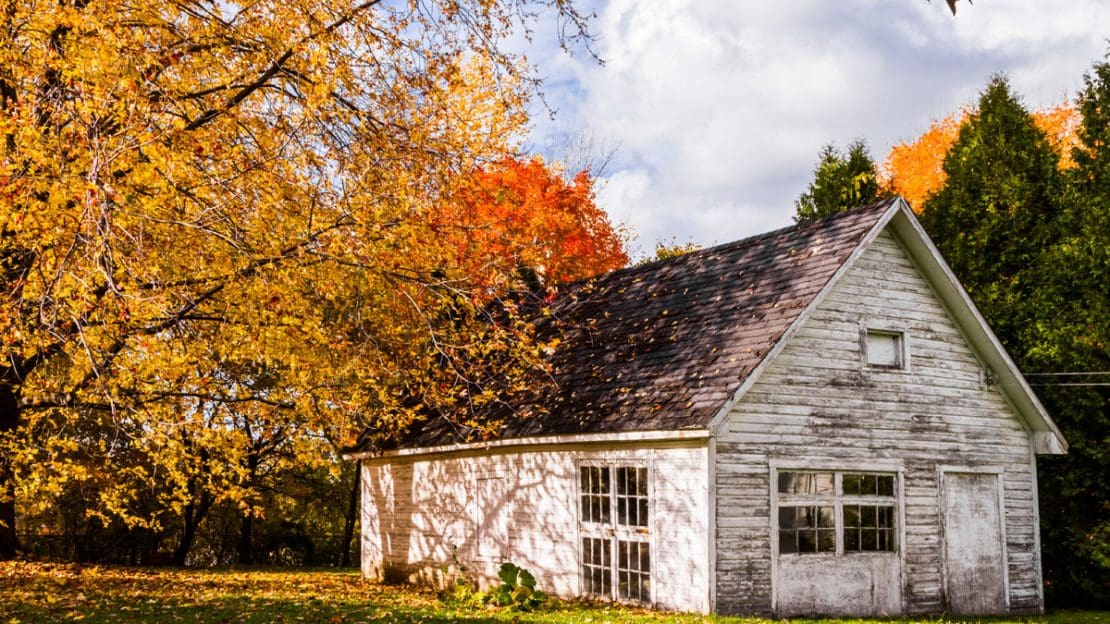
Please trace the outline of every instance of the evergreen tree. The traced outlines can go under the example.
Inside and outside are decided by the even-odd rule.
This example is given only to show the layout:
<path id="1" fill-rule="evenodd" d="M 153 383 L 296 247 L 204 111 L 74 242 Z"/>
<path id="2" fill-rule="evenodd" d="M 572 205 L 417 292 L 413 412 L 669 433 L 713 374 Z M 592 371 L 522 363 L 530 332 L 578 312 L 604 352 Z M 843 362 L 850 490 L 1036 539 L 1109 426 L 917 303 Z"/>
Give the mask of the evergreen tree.
<path id="1" fill-rule="evenodd" d="M 1110 375 L 1088 374 L 1110 371 L 1110 246 L 1110 63 L 1102 62 L 1088 76 L 1079 103 L 1083 121 L 1079 129 L 1080 146 L 1072 154 L 1076 167 L 1068 171 L 1067 207 L 1062 216 L 1061 238 L 1045 252 L 1041 266 L 1049 280 L 1032 299 L 1038 314 L 1037 322 L 1031 325 L 1023 339 L 1029 346 L 1029 366 L 1054 372 L 1087 373 L 1067 376 L 1046 376 L 1047 384 L 1036 388 L 1070 443 L 1068 456 L 1043 458 L 1041 500 L 1044 567 L 1048 597 L 1054 604 L 1107 607 L 1110 603 L 1110 387 L 1090 384 L 1110 383 Z"/>
<path id="2" fill-rule="evenodd" d="M 1039 458 L 1042 543 L 1046 591 L 1051 605 L 1105 606 L 1110 578 L 1110 455 L 1107 442 L 1110 391 L 1090 384 L 1104 378 L 1056 374 L 1110 370 L 1110 285 L 1104 277 L 1110 273 L 1110 192 L 1110 152 L 1105 147 L 1110 134 L 1110 68 L 1103 64 L 1089 77 L 1080 103 L 1084 122 L 1079 134 L 1082 144 L 1073 156 L 1077 166 L 1065 176 L 1059 172 L 1058 157 L 1003 78 L 993 78 L 981 96 L 977 110 L 964 125 L 944 162 L 947 184 L 924 205 L 923 224 L 1005 347 L 1027 375 L 1071 446 L 1067 456 Z"/>
<path id="3" fill-rule="evenodd" d="M 881 188 L 878 180 L 876 167 L 863 140 L 857 140 L 850 145 L 846 154 L 841 153 L 832 143 L 822 147 L 818 164 L 814 170 L 814 179 L 795 203 L 796 212 L 795 221 L 800 222 L 816 219 L 876 201 L 881 198 Z"/>
<path id="4" fill-rule="evenodd" d="M 946 185 L 925 203 L 922 223 L 989 323 L 1020 364 L 1025 362 L 1026 348 L 1017 341 L 1019 330 L 1032 320 L 1028 296 L 1041 276 L 1039 264 L 1041 252 L 1054 243 L 1060 232 L 1060 195 L 1064 186 L 1055 152 L 1003 77 L 993 77 L 980 98 L 977 111 L 965 123 L 944 161 Z"/>

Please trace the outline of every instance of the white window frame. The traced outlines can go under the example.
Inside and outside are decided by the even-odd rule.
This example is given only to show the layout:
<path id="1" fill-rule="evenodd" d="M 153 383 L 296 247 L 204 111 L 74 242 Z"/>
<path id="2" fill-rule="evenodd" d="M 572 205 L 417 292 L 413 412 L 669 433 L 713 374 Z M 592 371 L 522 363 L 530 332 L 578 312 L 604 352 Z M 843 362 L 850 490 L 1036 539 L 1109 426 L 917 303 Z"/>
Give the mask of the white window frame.
<path id="1" fill-rule="evenodd" d="M 780 557 L 820 560 L 824 558 L 893 557 L 902 559 L 905 540 L 904 497 L 904 470 L 899 466 L 864 464 L 849 467 L 846 463 L 826 464 L 800 463 L 796 464 L 771 462 L 769 487 L 771 503 L 770 514 L 772 556 L 775 562 Z M 834 508 L 834 524 L 837 547 L 832 552 L 781 553 L 779 543 L 779 508 L 799 506 L 830 506 Z M 844 551 L 844 524 L 843 507 L 847 505 L 859 505 L 894 506 L 892 534 L 894 542 L 893 551 Z M 795 495 L 779 493 L 778 480 L 780 472 L 820 472 L 833 473 L 834 486 L 832 495 Z M 845 474 L 872 474 L 894 477 L 893 496 L 844 495 L 843 490 L 843 478 Z"/>
<path id="2" fill-rule="evenodd" d="M 635 459 L 621 460 L 602 460 L 582 459 L 575 462 L 574 485 L 575 499 L 574 503 L 576 523 L 578 528 L 576 544 L 577 561 L 578 595 L 588 598 L 606 598 L 614 602 L 638 605 L 654 605 L 656 588 L 655 575 L 657 564 L 655 541 L 656 514 L 653 465 L 650 460 Z M 646 526 L 619 525 L 618 521 L 616 472 L 618 468 L 631 468 L 646 470 L 648 518 Z M 648 572 L 649 596 L 644 600 L 622 598 L 619 594 L 619 541 L 647 543 L 650 568 Z M 610 489 L 609 494 L 610 510 L 609 523 L 584 522 L 582 512 L 581 469 L 592 467 L 604 468 L 610 470 Z M 610 551 L 610 593 L 609 597 L 585 592 L 585 579 L 582 572 L 584 562 L 583 541 L 586 537 L 607 540 Z"/>
<path id="3" fill-rule="evenodd" d="M 910 334 L 905 327 L 898 327 L 883 323 L 865 322 L 860 325 L 859 334 L 861 361 L 863 367 L 868 370 L 877 371 L 909 371 L 911 361 Z M 896 337 L 896 351 L 897 363 L 893 365 L 874 364 L 870 362 L 869 354 L 870 334 Z"/>

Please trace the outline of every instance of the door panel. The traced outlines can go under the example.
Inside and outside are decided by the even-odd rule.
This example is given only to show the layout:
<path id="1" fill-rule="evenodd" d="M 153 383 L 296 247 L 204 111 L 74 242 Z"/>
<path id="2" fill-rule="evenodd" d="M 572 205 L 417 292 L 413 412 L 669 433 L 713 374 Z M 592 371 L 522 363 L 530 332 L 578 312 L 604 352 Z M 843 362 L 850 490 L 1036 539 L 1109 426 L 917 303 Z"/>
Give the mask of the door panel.
<path id="1" fill-rule="evenodd" d="M 944 473 L 943 480 L 945 535 L 945 566 L 948 607 L 949 613 L 975 615 L 1007 612 L 1005 589 L 1006 581 L 1002 523 L 1003 519 L 999 496 L 999 474 L 953 473 Z"/>

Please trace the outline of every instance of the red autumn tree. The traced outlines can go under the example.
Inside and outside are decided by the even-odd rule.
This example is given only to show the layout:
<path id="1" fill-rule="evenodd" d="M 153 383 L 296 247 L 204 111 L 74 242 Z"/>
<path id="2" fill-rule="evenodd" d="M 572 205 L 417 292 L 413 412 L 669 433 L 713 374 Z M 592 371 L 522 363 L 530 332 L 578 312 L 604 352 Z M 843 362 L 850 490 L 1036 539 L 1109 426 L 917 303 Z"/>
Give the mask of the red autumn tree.
<path id="1" fill-rule="evenodd" d="M 497 263 L 510 263 L 535 270 L 550 284 L 591 277 L 626 265 L 629 260 L 621 236 L 594 200 L 593 179 L 587 169 L 579 172 L 569 181 L 538 157 L 527 160 L 507 158 L 470 173 L 437 211 L 436 217 L 448 245 L 444 252 L 463 268 L 475 269 Z"/>

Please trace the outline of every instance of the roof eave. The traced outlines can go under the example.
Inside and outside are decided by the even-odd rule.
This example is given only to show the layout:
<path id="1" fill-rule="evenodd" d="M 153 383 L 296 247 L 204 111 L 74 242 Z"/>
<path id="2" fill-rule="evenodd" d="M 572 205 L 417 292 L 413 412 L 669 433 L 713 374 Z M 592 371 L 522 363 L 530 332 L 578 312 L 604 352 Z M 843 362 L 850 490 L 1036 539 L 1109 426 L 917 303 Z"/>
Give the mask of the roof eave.
<path id="1" fill-rule="evenodd" d="M 376 460 L 386 462 L 411 458 L 438 455 L 449 455 L 464 452 L 476 452 L 525 447 L 548 447 L 590 444 L 650 444 L 698 441 L 708 439 L 711 433 L 705 428 L 692 428 L 690 429 L 612 432 L 577 434 L 564 434 L 510 438 L 501 438 L 474 442 L 425 447 L 416 447 L 379 451 L 359 451 L 342 453 L 342 458 L 346 460 Z"/>

